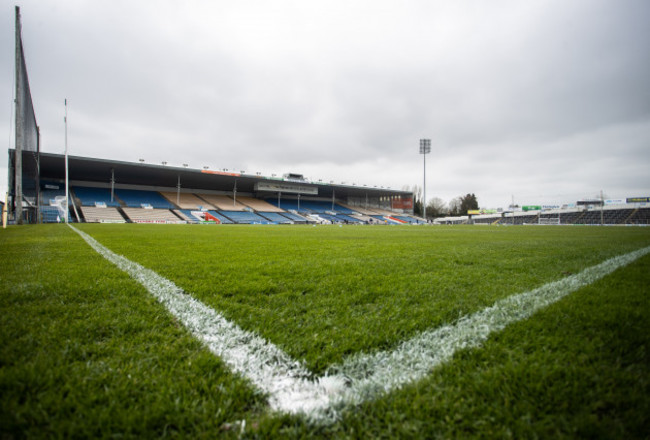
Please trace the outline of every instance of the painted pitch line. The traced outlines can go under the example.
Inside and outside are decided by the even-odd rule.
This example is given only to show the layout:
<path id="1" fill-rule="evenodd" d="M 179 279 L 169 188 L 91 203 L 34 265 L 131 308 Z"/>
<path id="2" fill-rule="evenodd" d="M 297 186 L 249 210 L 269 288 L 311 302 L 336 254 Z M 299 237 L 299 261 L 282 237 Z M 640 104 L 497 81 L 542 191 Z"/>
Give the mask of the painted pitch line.
<path id="1" fill-rule="evenodd" d="M 331 366 L 324 377 L 316 377 L 303 366 L 270 342 L 227 321 L 222 315 L 186 294 L 169 280 L 111 251 L 86 234 L 71 226 L 91 247 L 143 285 L 150 292 L 200 340 L 232 369 L 247 378 L 260 389 L 269 395 L 269 403 L 272 410 L 303 415 L 316 422 L 335 421 L 343 407 L 359 403 L 423 378 L 435 367 L 449 360 L 457 350 L 479 346 L 494 332 L 504 329 L 507 325 L 529 317 L 539 310 L 625 266 L 650 252 L 650 247 L 612 258 L 572 276 L 544 285 L 536 289 L 499 300 L 492 306 L 462 318 L 453 324 L 426 331 L 402 343 L 393 350 L 350 356 L 342 364 Z"/>
<path id="2" fill-rule="evenodd" d="M 291 396 L 303 413 L 326 407 L 328 398 L 327 383 L 322 387 L 317 380 L 313 380 L 312 375 L 301 363 L 294 360 L 276 346 L 228 321 L 219 313 L 187 294 L 172 282 L 152 271 L 113 252 L 88 235 L 73 226 L 68 225 L 76 232 L 95 250 L 101 255 L 140 283 L 159 301 L 198 339 L 204 343 L 211 352 L 218 356 L 234 371 L 244 376 L 260 389 L 269 394 L 269 403 L 271 407 L 283 411 L 287 411 L 283 402 L 284 396 Z"/>
<path id="3" fill-rule="evenodd" d="M 329 373 L 347 376 L 351 385 L 345 392 L 344 400 L 353 403 L 362 401 L 378 394 L 396 389 L 407 383 L 421 379 L 430 373 L 431 369 L 447 361 L 459 350 L 478 346 L 488 338 L 491 333 L 502 330 L 510 324 L 527 318 L 543 308 L 627 265 L 650 252 L 650 246 L 621 256 L 617 256 L 597 265 L 586 269 L 579 273 L 520 294 L 516 294 L 495 302 L 492 306 L 462 318 L 453 324 L 426 331 L 400 344 L 397 348 L 368 355 L 360 354 L 351 356 L 340 365 L 331 367 Z"/>

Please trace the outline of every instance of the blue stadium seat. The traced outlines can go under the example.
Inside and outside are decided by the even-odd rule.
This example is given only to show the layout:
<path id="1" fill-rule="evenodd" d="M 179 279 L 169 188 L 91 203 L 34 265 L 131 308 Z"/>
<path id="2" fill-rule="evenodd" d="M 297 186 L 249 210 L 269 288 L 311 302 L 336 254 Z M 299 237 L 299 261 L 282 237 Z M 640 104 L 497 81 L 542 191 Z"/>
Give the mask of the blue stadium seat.
<path id="1" fill-rule="evenodd" d="M 310 213 L 311 211 L 305 207 L 302 201 L 300 203 L 300 208 L 296 199 L 282 199 L 279 204 L 277 198 L 269 198 L 264 200 L 269 203 L 286 211 L 292 210 L 304 213 Z"/>
<path id="2" fill-rule="evenodd" d="M 125 203 L 127 207 L 141 207 L 144 205 L 149 205 L 156 209 L 173 209 L 176 207 L 157 192 L 142 190 L 120 189 L 115 189 L 115 195 Z"/>
<path id="3" fill-rule="evenodd" d="M 357 218 L 351 217 L 347 215 L 343 214 L 337 214 L 336 217 L 340 220 L 344 222 L 350 223 L 361 224 L 365 223 L 365 222 Z"/>
<path id="4" fill-rule="evenodd" d="M 285 217 L 286 217 L 291 220 L 295 223 L 302 224 L 306 223 L 306 219 L 300 216 L 290 212 L 286 212 L 281 214 Z"/>
<path id="5" fill-rule="evenodd" d="M 230 219 L 234 222 L 240 224 L 269 224 L 273 222 L 252 212 L 246 211 L 220 211 L 220 213 Z"/>
<path id="6" fill-rule="evenodd" d="M 119 203 L 115 199 L 111 202 L 111 194 L 110 189 L 104 188 L 82 187 L 74 187 L 73 190 L 74 194 L 81 202 L 82 206 L 94 206 L 98 203 L 104 203 L 106 206 L 119 207 Z"/>
<path id="7" fill-rule="evenodd" d="M 281 199 L 279 206 L 277 198 L 267 198 L 265 201 L 284 210 L 294 210 L 303 213 L 322 213 L 334 211 L 335 212 L 345 214 L 353 214 L 354 211 L 335 203 L 333 207 L 331 201 L 321 201 L 305 200 L 301 199 L 299 204 L 297 199 Z"/>
<path id="8" fill-rule="evenodd" d="M 263 217 L 274 223 L 283 224 L 290 224 L 294 222 L 291 220 L 283 214 L 274 212 L 257 212 L 258 215 Z"/>
<path id="9" fill-rule="evenodd" d="M 63 222 L 65 214 L 60 212 L 58 208 L 53 206 L 41 206 L 40 210 L 42 217 L 42 223 L 52 223 Z M 70 215 L 68 219 L 73 219 Z"/>
<path id="10" fill-rule="evenodd" d="M 212 210 L 207 211 L 207 212 L 216 218 L 218 218 L 221 222 L 223 224 L 230 224 L 234 223 L 233 221 L 221 214 L 216 211 Z"/>
<path id="11" fill-rule="evenodd" d="M 229 219 L 220 214 L 215 211 L 206 211 L 207 213 L 216 218 L 223 224 L 232 224 L 233 222 Z M 187 209 L 177 210 L 189 218 L 191 223 L 199 223 L 201 220 L 192 214 L 192 210 Z"/>
<path id="12" fill-rule="evenodd" d="M 189 219 L 188 222 L 193 223 L 199 223 L 200 220 L 192 214 L 192 210 L 186 209 L 179 209 L 181 210 L 177 210 L 177 211 L 182 213 L 183 214 Z"/>
<path id="13" fill-rule="evenodd" d="M 57 197 L 61 198 L 65 198 L 65 187 L 60 184 L 48 183 L 42 182 L 41 185 L 42 188 L 40 192 L 40 205 L 50 205 L 52 201 L 56 199 Z M 71 204 L 73 200 L 69 200 L 69 204 Z M 54 189 L 54 187 L 59 187 L 58 189 Z"/>
<path id="14" fill-rule="evenodd" d="M 408 216 L 398 215 L 394 215 L 393 217 L 400 220 L 407 222 L 411 224 L 416 224 L 420 223 L 418 220 L 412 217 Z"/>

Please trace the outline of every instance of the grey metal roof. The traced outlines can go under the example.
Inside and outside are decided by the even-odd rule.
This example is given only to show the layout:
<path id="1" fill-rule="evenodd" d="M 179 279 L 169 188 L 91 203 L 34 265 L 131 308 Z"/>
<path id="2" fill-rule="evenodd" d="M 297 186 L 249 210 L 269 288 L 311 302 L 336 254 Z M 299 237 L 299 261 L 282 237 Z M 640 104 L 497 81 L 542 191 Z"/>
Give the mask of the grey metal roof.
<path id="1" fill-rule="evenodd" d="M 205 170 L 111 160 L 73 156 L 68 156 L 69 180 L 110 184 L 112 170 L 113 170 L 116 184 L 150 186 L 176 188 L 180 176 L 181 188 L 201 190 L 232 191 L 236 180 L 237 192 L 255 193 L 255 184 L 259 182 L 277 182 L 283 179 L 262 176 Z M 317 187 L 318 197 L 331 198 L 334 191 L 337 198 L 354 197 L 367 197 L 371 198 L 396 196 L 411 197 L 410 191 L 374 187 L 332 184 L 321 182 L 298 182 L 300 186 Z M 65 155 L 40 152 L 40 170 L 41 180 L 61 180 L 65 178 Z"/>

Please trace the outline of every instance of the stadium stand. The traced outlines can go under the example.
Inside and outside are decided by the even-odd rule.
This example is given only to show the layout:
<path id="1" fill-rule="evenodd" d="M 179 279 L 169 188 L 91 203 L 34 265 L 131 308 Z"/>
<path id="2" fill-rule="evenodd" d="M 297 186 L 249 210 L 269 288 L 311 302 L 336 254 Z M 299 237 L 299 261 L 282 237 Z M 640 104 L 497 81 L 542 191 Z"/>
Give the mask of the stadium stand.
<path id="1" fill-rule="evenodd" d="M 301 208 L 303 207 L 308 210 L 319 213 L 334 212 L 344 214 L 354 214 L 355 211 L 337 204 L 333 204 L 329 201 L 321 201 L 305 200 L 301 202 Z"/>
<path id="2" fill-rule="evenodd" d="M 47 182 L 43 182 L 41 186 L 40 197 L 40 205 L 41 221 L 44 223 L 55 223 L 64 221 L 65 217 L 65 188 L 58 188 L 59 185 Z M 69 200 L 68 209 L 72 206 L 72 200 Z M 69 219 L 72 218 L 69 214 Z"/>
<path id="3" fill-rule="evenodd" d="M 320 218 L 321 219 L 326 220 L 330 223 L 335 224 L 340 224 L 345 223 L 345 221 L 337 216 L 335 215 L 330 214 L 326 213 L 320 213 L 316 214 L 311 214 Z"/>
<path id="4" fill-rule="evenodd" d="M 230 197 L 225 195 L 221 195 L 207 194 L 198 193 L 197 196 L 204 200 L 215 207 L 220 211 L 245 211 L 249 209 L 246 206 Z"/>
<path id="5" fill-rule="evenodd" d="M 215 207 L 211 205 L 204 200 L 191 193 L 180 193 L 180 195 L 174 192 L 160 192 L 161 195 L 171 203 L 175 205 L 184 210 L 193 210 L 210 209 L 214 209 Z"/>
<path id="6" fill-rule="evenodd" d="M 293 212 L 283 212 L 282 215 L 292 221 L 296 224 L 304 224 L 309 222 L 309 220 L 305 217 Z"/>
<path id="7" fill-rule="evenodd" d="M 365 222 L 351 215 L 341 214 L 337 214 L 336 217 L 338 219 L 344 223 L 347 224 L 364 224 Z"/>
<path id="8" fill-rule="evenodd" d="M 356 214 L 351 214 L 351 218 L 352 217 L 363 223 L 367 223 L 367 224 L 371 223 L 375 223 L 376 218 L 375 220 L 374 218 L 367 215 L 362 214 L 358 213 L 354 213 Z"/>
<path id="9" fill-rule="evenodd" d="M 230 224 L 234 222 L 215 211 L 182 210 L 173 211 L 182 218 L 187 219 L 189 223 L 209 223 L 226 224 Z"/>
<path id="10" fill-rule="evenodd" d="M 544 211 L 540 214 L 539 221 L 540 224 L 549 224 L 549 223 L 566 225 L 577 224 L 584 224 L 584 218 L 588 211 L 583 208 L 573 208 L 569 209 L 556 209 Z"/>
<path id="11" fill-rule="evenodd" d="M 168 209 L 141 208 L 125 207 L 123 209 L 124 214 L 134 223 L 185 223 L 186 221 L 181 219 Z"/>
<path id="12" fill-rule="evenodd" d="M 371 210 L 367 210 L 372 212 L 373 213 L 369 215 L 377 215 L 386 216 L 399 215 L 398 213 L 392 212 L 388 210 L 382 209 L 369 209 Z"/>
<path id="13" fill-rule="evenodd" d="M 393 212 L 386 209 L 352 207 L 337 202 L 333 205 L 331 200 L 317 200 L 313 198 L 259 199 L 249 195 L 242 195 L 235 200 L 231 196 L 203 193 L 179 193 L 171 191 L 159 192 L 147 190 L 116 188 L 111 201 L 111 191 L 107 188 L 74 185 L 71 192 L 70 215 L 75 208 L 75 214 L 68 216 L 70 221 L 105 222 L 196 223 L 203 222 L 201 213 L 205 210 L 220 223 L 253 224 L 327 223 L 368 224 L 419 224 L 425 221 L 409 213 Z M 436 224 L 465 224 L 519 225 L 530 224 L 553 225 L 601 225 L 645 225 L 650 224 L 650 208 L 646 202 L 599 206 L 578 206 L 536 211 L 523 211 L 441 218 L 435 220 Z M 60 184 L 53 184 L 41 185 L 40 200 L 42 222 L 64 221 L 64 190 L 59 188 Z"/>
<path id="14" fill-rule="evenodd" d="M 520 225 L 525 224 L 556 225 L 600 225 L 649 224 L 650 207 L 644 206 L 630 206 L 626 204 L 619 205 L 587 208 L 583 207 L 561 208 L 532 212 L 513 212 L 479 215 L 472 215 L 471 223 L 478 224 Z M 457 224 L 462 223 L 462 217 L 447 217 L 434 220 L 438 224 Z"/>
<path id="15" fill-rule="evenodd" d="M 126 221 L 117 208 L 113 207 L 102 207 L 82 206 L 80 209 L 85 221 L 89 223 L 125 223 Z"/>
<path id="16" fill-rule="evenodd" d="M 650 207 L 642 207 L 644 208 L 639 208 L 634 211 L 626 221 L 627 224 L 642 225 L 650 225 Z"/>
<path id="17" fill-rule="evenodd" d="M 52 203 L 56 200 L 65 198 L 65 188 L 59 189 L 42 189 L 40 193 L 41 200 L 41 204 L 53 206 L 59 203 Z"/>
<path id="18" fill-rule="evenodd" d="M 237 201 L 256 211 L 260 212 L 271 213 L 280 213 L 285 211 L 279 208 L 278 207 L 263 200 L 252 197 L 240 196 L 242 197 L 237 197 Z"/>
<path id="19" fill-rule="evenodd" d="M 137 208 L 149 206 L 156 209 L 174 209 L 175 205 L 171 203 L 157 192 L 144 190 L 122 189 L 115 189 L 115 195 L 124 203 L 126 207 L 133 207 Z"/>
<path id="20" fill-rule="evenodd" d="M 309 223 L 324 224 L 332 224 L 333 222 L 329 219 L 321 216 L 321 214 L 311 213 L 307 214 L 305 214 L 307 219 Z"/>
<path id="21" fill-rule="evenodd" d="M 357 212 L 353 210 L 337 203 L 332 204 L 332 201 L 321 201 L 301 199 L 299 202 L 297 199 L 281 199 L 278 206 L 278 199 L 266 199 L 267 203 L 283 210 L 288 211 L 295 211 L 303 213 L 329 213 L 353 215 Z"/>
<path id="22" fill-rule="evenodd" d="M 493 224 L 495 221 L 495 216 L 491 215 L 475 215 L 471 217 L 474 224 Z M 496 220 L 500 220 L 501 216 L 499 215 L 496 219 Z"/>
<path id="23" fill-rule="evenodd" d="M 635 209 L 604 209 L 602 210 L 596 209 L 594 210 L 586 211 L 579 221 L 582 224 L 594 225 L 601 224 L 611 225 L 620 224 L 625 224 L 626 220 L 631 217 Z"/>
<path id="24" fill-rule="evenodd" d="M 265 201 L 275 207 L 282 210 L 287 211 L 291 211 L 307 213 L 311 212 L 303 207 L 303 202 L 300 203 L 300 210 L 299 205 L 297 199 L 283 199 L 278 202 L 278 200 L 274 198 L 273 199 L 267 198 Z"/>
<path id="25" fill-rule="evenodd" d="M 338 203 L 338 205 L 348 209 L 358 214 L 363 214 L 361 215 L 369 216 L 378 214 L 378 212 L 376 212 L 372 209 L 370 208 L 366 208 L 355 206 L 347 205 L 349 204 Z"/>
<path id="26" fill-rule="evenodd" d="M 187 223 L 194 224 L 199 223 L 200 219 L 193 215 L 191 210 L 186 210 L 183 209 L 179 210 L 175 210 L 176 215 L 183 219 L 187 221 Z"/>
<path id="27" fill-rule="evenodd" d="M 112 201 L 111 198 L 111 190 L 106 188 L 82 187 L 76 186 L 72 188 L 73 195 L 78 199 L 78 204 L 82 206 L 96 206 L 101 205 L 113 207 L 119 207 L 120 205 L 114 196 Z"/>
<path id="28" fill-rule="evenodd" d="M 343 206 L 337 203 L 335 203 L 334 207 L 334 211 L 338 213 L 349 215 L 356 214 L 357 212 L 349 208 Z"/>
<path id="29" fill-rule="evenodd" d="M 227 217 L 234 222 L 238 224 L 268 224 L 273 223 L 265 218 L 260 216 L 255 213 L 248 211 L 220 211 L 220 214 Z"/>
<path id="30" fill-rule="evenodd" d="M 394 218 L 398 219 L 410 224 L 415 224 L 426 223 L 417 218 L 405 215 L 393 215 Z"/>
<path id="31" fill-rule="evenodd" d="M 42 223 L 56 223 L 64 221 L 64 214 L 59 207 L 55 206 L 42 206 L 41 209 Z"/>
<path id="32" fill-rule="evenodd" d="M 280 213 L 276 212 L 257 212 L 256 214 L 265 218 L 271 222 L 279 224 L 293 224 L 294 222 L 284 215 Z"/>
<path id="33" fill-rule="evenodd" d="M 386 224 L 396 225 L 406 223 L 403 221 L 401 221 L 395 218 L 388 215 L 372 215 L 371 217 L 376 220 L 380 222 L 384 222 Z"/>
<path id="34" fill-rule="evenodd" d="M 209 210 L 208 213 L 212 216 L 220 220 L 221 224 L 231 224 L 235 223 L 234 221 L 218 212 L 213 210 Z"/>
<path id="35" fill-rule="evenodd" d="M 533 214 L 516 212 L 514 213 L 510 213 L 510 215 L 506 216 L 502 219 L 501 224 L 511 224 L 515 225 L 532 224 L 539 224 L 539 213 L 535 213 Z"/>

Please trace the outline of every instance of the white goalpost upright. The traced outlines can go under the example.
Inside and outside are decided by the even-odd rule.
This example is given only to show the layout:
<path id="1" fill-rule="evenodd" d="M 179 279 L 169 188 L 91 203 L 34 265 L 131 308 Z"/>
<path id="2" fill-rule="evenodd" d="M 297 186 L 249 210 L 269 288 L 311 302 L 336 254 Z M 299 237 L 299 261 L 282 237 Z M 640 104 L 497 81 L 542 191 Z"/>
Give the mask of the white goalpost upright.
<path id="1" fill-rule="evenodd" d="M 20 7 L 16 5 L 15 10 L 15 98 L 14 102 L 15 118 L 15 148 L 12 166 L 13 170 L 12 180 L 9 184 L 11 195 L 7 208 L 12 214 L 17 225 L 26 222 L 39 223 L 40 183 L 40 140 L 39 129 L 36 119 L 29 83 L 22 39 L 22 31 Z M 34 189 L 35 197 L 31 200 L 31 196 L 25 199 L 24 184 Z"/>

